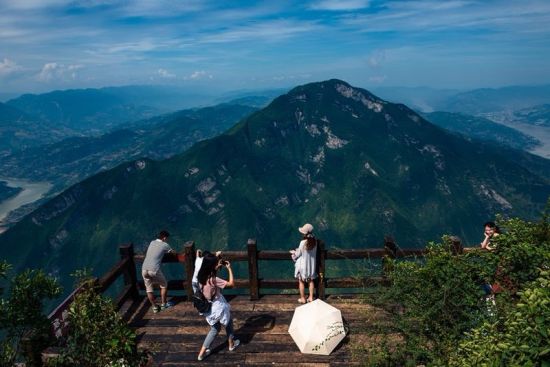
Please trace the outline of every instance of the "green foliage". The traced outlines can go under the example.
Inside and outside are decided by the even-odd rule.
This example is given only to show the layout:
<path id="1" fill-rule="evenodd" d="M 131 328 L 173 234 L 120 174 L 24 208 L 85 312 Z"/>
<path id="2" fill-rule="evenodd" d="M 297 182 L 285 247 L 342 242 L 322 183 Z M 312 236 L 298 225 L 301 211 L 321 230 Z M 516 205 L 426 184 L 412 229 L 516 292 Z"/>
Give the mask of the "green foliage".
<path id="1" fill-rule="evenodd" d="M 0 277 L 5 278 L 6 276 L 7 271 L 10 269 L 10 264 L 9 264 L 5 261 L 1 261 L 0 264 Z"/>
<path id="2" fill-rule="evenodd" d="M 48 365 L 57 367 L 64 366 L 100 367 L 111 366 L 139 366 L 147 359 L 147 354 L 138 352 L 135 332 L 129 328 L 125 321 L 120 316 L 111 300 L 102 296 L 96 291 L 93 281 L 89 280 L 83 283 L 82 291 L 78 293 L 70 307 L 68 320 L 70 326 L 64 347 L 59 357 L 48 361 Z"/>
<path id="3" fill-rule="evenodd" d="M 519 292 L 520 298 L 514 308 L 505 314 L 496 322 L 486 322 L 469 332 L 461 342 L 456 352 L 450 353 L 449 366 L 540 366 L 550 362 L 550 270 L 541 270 L 538 278 L 527 286 L 523 291 Z"/>
<path id="4" fill-rule="evenodd" d="M 391 286 L 382 292 L 382 297 L 370 300 L 386 307 L 395 322 L 390 329 L 376 331 L 387 335 L 378 346 L 370 346 L 361 357 L 371 366 L 385 365 L 392 366 L 410 365 L 491 366 L 540 366 L 550 362 L 550 255 L 550 231 L 546 214 L 539 223 L 535 223 L 512 219 L 499 223 L 504 230 L 494 241 L 496 247 L 494 251 L 477 250 L 456 256 L 449 251 L 448 238 L 441 244 L 430 244 L 424 258 L 417 261 L 392 262 L 389 267 Z M 495 308 L 490 297 L 484 297 L 481 285 L 499 283 L 503 290 L 495 295 Z M 403 338 L 397 346 L 389 341 L 397 333 Z"/>
<path id="5" fill-rule="evenodd" d="M 53 299 L 62 292 L 56 280 L 40 270 L 26 270 L 13 278 L 10 282 L 10 291 L 7 298 L 2 298 L 0 305 L 0 327 L 2 338 L 0 342 L 0 366 L 11 366 L 17 361 L 24 358 L 28 366 L 36 365 L 40 358 L 39 353 L 49 342 L 50 323 L 43 312 L 43 304 L 46 299 Z M 9 265 L 4 262 L 0 264 L 0 276 L 5 278 Z"/>
<path id="6" fill-rule="evenodd" d="M 525 222 L 519 219 L 511 219 L 502 224 L 505 234 L 496 238 L 496 249 L 493 256 L 498 259 L 498 269 L 495 280 L 511 289 L 508 291 L 513 291 L 527 282 L 532 281 L 537 278 L 542 266 L 549 264 L 550 256 L 550 226 L 545 215 L 539 223 L 533 223 Z"/>

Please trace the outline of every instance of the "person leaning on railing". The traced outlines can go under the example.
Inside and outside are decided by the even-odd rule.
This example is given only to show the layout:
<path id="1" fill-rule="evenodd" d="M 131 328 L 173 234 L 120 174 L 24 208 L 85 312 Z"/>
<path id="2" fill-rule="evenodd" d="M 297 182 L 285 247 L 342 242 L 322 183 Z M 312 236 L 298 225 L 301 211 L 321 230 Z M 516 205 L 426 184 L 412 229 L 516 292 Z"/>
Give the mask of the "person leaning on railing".
<path id="1" fill-rule="evenodd" d="M 290 251 L 292 258 L 295 262 L 295 276 L 298 280 L 298 283 L 300 295 L 298 302 L 302 304 L 313 301 L 314 293 L 314 281 L 317 277 L 316 266 L 317 241 L 313 234 L 313 226 L 307 223 L 297 229 L 304 236 L 297 249 Z M 305 283 L 308 282 L 309 293 L 309 297 L 306 302 L 305 293 Z"/>
<path id="2" fill-rule="evenodd" d="M 167 301 L 167 284 L 166 279 L 161 269 L 160 269 L 163 257 L 167 253 L 175 252 L 166 242 L 169 236 L 169 232 L 162 230 L 159 234 L 157 239 L 151 242 L 148 248 L 142 267 L 142 277 L 143 277 L 148 299 L 151 303 L 153 312 L 155 313 L 173 306 L 173 303 Z M 161 305 L 157 305 L 154 294 L 154 286 L 156 285 L 160 286 Z"/>

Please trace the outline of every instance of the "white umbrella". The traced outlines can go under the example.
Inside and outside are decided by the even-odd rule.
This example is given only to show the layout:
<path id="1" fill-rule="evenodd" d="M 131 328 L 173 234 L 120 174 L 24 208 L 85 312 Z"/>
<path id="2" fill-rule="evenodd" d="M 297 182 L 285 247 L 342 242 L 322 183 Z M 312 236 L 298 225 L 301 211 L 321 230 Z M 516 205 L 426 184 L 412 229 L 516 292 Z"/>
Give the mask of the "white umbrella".
<path id="1" fill-rule="evenodd" d="M 340 310 L 318 299 L 314 301 L 296 308 L 289 328 L 289 333 L 302 353 L 329 355 L 345 336 L 346 334 Z"/>

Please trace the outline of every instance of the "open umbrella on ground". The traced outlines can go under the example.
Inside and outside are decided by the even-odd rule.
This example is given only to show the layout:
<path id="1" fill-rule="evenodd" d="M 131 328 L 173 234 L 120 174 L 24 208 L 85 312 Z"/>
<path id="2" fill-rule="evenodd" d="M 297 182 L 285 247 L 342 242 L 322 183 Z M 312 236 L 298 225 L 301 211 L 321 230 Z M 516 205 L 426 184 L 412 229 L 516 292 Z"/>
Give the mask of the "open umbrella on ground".
<path id="1" fill-rule="evenodd" d="M 314 301 L 296 308 L 289 328 L 289 332 L 294 341 L 302 353 L 329 355 L 332 351 L 344 338 L 346 333 L 340 310 L 332 306 L 321 300 L 318 299 Z"/>

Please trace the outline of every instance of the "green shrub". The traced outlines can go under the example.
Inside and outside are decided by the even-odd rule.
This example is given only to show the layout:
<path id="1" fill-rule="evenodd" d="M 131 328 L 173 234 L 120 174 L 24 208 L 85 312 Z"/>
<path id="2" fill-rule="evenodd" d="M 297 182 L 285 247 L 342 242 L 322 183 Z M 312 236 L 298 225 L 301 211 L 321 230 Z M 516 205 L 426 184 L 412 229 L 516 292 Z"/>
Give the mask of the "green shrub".
<path id="1" fill-rule="evenodd" d="M 368 346 L 360 357 L 367 365 L 406 366 L 428 365 L 475 366 L 545 366 L 550 356 L 550 292 L 549 288 L 550 244 L 550 227 L 547 214 L 537 223 L 513 219 L 498 222 L 504 233 L 494 239 L 496 250 L 490 252 L 479 249 L 460 255 L 451 255 L 449 239 L 445 238 L 441 244 L 428 244 L 426 256 L 415 261 L 391 261 L 389 265 L 391 286 L 381 290 L 376 298 L 366 298 L 370 302 L 385 307 L 395 321 L 391 328 L 373 330 L 372 332 L 386 334 L 387 338 L 377 346 Z M 495 308 L 491 300 L 485 297 L 481 286 L 485 283 L 499 283 L 503 291 L 495 295 Z M 397 334 L 403 338 L 397 345 L 389 340 Z"/>
<path id="2" fill-rule="evenodd" d="M 9 281 L 9 294 L 6 299 L 2 298 L 0 302 L 0 334 L 2 338 L 0 342 L 0 366 L 12 366 L 17 362 L 24 360 L 28 366 L 38 365 L 40 361 L 40 353 L 50 342 L 50 323 L 43 311 L 44 301 L 56 297 L 61 293 L 61 289 L 56 280 L 39 270 L 26 270 Z M 0 264 L 0 277 L 5 278 L 10 266 L 4 262 Z"/>
<path id="3" fill-rule="evenodd" d="M 89 367 L 124 366 L 132 367 L 142 365 L 147 359 L 147 355 L 137 350 L 136 334 L 120 316 L 111 300 L 100 295 L 95 288 L 93 280 L 84 283 L 84 289 L 75 298 L 69 309 L 69 314 L 68 318 L 69 326 L 66 342 L 59 357 L 48 361 L 49 366 L 76 366 Z"/>
<path id="4" fill-rule="evenodd" d="M 496 322 L 486 322 L 469 332 L 459 345 L 458 350 L 452 353 L 449 362 L 449 366 L 550 366 L 550 270 L 541 270 L 538 278 L 525 289 L 519 293 L 520 298 L 514 309 L 504 315 Z"/>

